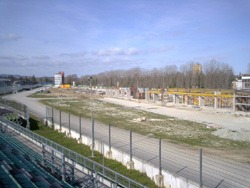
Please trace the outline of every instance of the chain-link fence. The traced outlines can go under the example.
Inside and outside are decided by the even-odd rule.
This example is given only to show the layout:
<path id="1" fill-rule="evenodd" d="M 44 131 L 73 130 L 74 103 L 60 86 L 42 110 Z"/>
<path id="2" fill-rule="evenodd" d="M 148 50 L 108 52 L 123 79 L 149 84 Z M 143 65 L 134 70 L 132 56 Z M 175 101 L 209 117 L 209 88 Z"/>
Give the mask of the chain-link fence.
<path id="1" fill-rule="evenodd" d="M 66 133 L 76 138 L 80 139 L 83 135 L 89 138 L 88 145 L 96 144 L 97 141 L 103 144 L 105 144 L 110 152 L 114 150 L 118 151 L 123 154 L 115 159 L 123 163 L 125 159 L 121 157 L 124 153 L 128 154 L 126 159 L 129 164 L 133 164 L 133 168 L 145 173 L 151 178 L 156 178 L 151 175 L 156 173 L 148 173 L 148 170 L 145 164 L 152 164 L 158 172 L 157 173 L 163 175 L 170 182 L 169 185 L 180 185 L 175 178 L 178 177 L 188 184 L 192 184 L 205 187 L 218 187 L 222 188 L 231 187 L 247 188 L 250 184 L 249 176 L 250 172 L 250 165 L 241 163 L 223 158 L 223 156 L 217 157 L 204 149 L 199 149 L 195 150 L 165 142 L 159 142 L 159 140 L 148 136 L 144 136 L 134 133 L 116 128 L 112 126 L 105 125 L 99 122 L 94 122 L 94 130 L 92 126 L 91 119 L 87 120 L 80 117 L 74 116 L 64 112 L 47 107 L 46 119 L 51 120 L 53 129 L 56 125 L 60 130 L 64 129 Z M 92 136 L 94 136 L 95 142 L 91 144 Z M 98 150 L 97 145 L 94 150 Z M 130 168 L 132 166 L 126 166 Z M 73 132 L 78 134 L 73 134 Z"/>
<path id="2" fill-rule="evenodd" d="M 124 187 L 133 188 L 145 188 L 147 187 L 123 175 L 116 172 L 102 164 L 100 164 L 92 160 L 58 144 L 29 130 L 22 127 L 1 117 L 0 118 L 1 125 L 4 124 L 10 127 L 11 127 L 23 135 L 26 136 L 34 142 L 37 143 L 44 148 L 51 148 L 50 150 L 61 154 L 63 158 L 61 158 L 65 161 L 68 159 L 74 162 L 74 164 L 80 164 L 83 168 L 79 168 L 82 170 L 88 170 L 94 173 L 94 178 L 95 176 L 96 181 L 98 181 L 98 179 L 103 179 L 108 181 L 110 185 L 110 187 L 115 187 L 120 188 Z M 60 169 L 66 170 L 63 167 L 66 163 L 67 162 L 60 164 L 63 166 Z M 72 166 L 76 169 L 76 165 Z M 45 160 L 44 156 L 43 155 L 43 160 Z M 61 173 L 65 173 L 67 172 L 63 172 Z"/>

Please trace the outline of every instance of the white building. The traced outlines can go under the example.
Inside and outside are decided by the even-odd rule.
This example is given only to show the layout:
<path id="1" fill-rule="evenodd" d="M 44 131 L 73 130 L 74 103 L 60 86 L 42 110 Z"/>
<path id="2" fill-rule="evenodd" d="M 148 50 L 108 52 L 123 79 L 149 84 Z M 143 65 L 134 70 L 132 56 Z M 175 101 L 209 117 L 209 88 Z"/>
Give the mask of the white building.
<path id="1" fill-rule="evenodd" d="M 59 87 L 60 85 L 64 84 L 64 72 L 60 72 L 54 75 L 54 85 L 55 87 Z"/>
<path id="2" fill-rule="evenodd" d="M 250 75 L 242 75 L 242 90 L 250 90 Z"/>
<path id="3" fill-rule="evenodd" d="M 249 90 L 250 92 L 250 75 L 242 75 L 242 76 L 241 80 L 236 80 L 234 83 L 234 89 L 239 90 Z"/>

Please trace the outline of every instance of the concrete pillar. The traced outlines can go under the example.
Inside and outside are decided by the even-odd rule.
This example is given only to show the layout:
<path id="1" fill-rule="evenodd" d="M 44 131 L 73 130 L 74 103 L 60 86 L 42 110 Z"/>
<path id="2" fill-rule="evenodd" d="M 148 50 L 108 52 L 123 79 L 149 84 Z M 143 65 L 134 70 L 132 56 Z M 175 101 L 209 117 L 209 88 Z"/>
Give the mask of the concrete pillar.
<path id="1" fill-rule="evenodd" d="M 157 94 L 153 94 L 153 99 L 154 103 L 156 101 L 158 101 L 158 95 Z"/>
<path id="2" fill-rule="evenodd" d="M 174 93 L 173 98 L 173 103 L 176 104 L 176 95 Z"/>
<path id="3" fill-rule="evenodd" d="M 173 94 L 173 103 L 175 104 L 179 104 L 179 100 L 180 100 L 179 96 L 175 94 L 174 96 Z"/>
<path id="4" fill-rule="evenodd" d="M 129 92 L 127 88 L 125 88 L 124 91 L 124 98 L 127 99 L 128 99 L 128 96 Z"/>
<path id="5" fill-rule="evenodd" d="M 123 88 L 121 88 L 121 98 L 124 98 L 125 94 L 125 89 Z"/>
<path id="6" fill-rule="evenodd" d="M 128 161 L 126 166 L 128 167 L 126 168 L 133 170 L 134 168 L 134 162 L 132 161 Z"/>
<path id="7" fill-rule="evenodd" d="M 147 92 L 145 94 L 145 100 L 148 101 L 150 100 L 150 94 L 151 93 Z"/>
<path id="8" fill-rule="evenodd" d="M 116 89 L 116 98 L 120 97 L 119 96 L 119 89 Z"/>
<path id="9" fill-rule="evenodd" d="M 130 89 L 127 89 L 127 98 L 130 99 L 131 99 L 131 93 Z"/>
<path id="10" fill-rule="evenodd" d="M 155 178 L 155 182 L 157 186 L 163 188 L 164 186 L 164 176 L 162 175 L 156 175 Z"/>
<path id="11" fill-rule="evenodd" d="M 236 97 L 234 93 L 233 100 L 233 111 L 236 111 Z"/>
<path id="12" fill-rule="evenodd" d="M 106 156 L 108 159 L 112 159 L 112 151 L 110 150 L 106 152 Z"/>
<path id="13" fill-rule="evenodd" d="M 180 98 L 177 94 L 176 96 L 176 104 L 179 104 L 180 102 Z"/>
<path id="14" fill-rule="evenodd" d="M 201 96 L 200 95 L 198 99 L 199 101 L 199 105 L 200 107 L 204 106 L 204 98 Z"/>
<path id="15" fill-rule="evenodd" d="M 187 107 L 188 103 L 188 97 L 189 96 L 185 95 L 185 104 Z"/>
<path id="16" fill-rule="evenodd" d="M 214 108 L 217 109 L 218 105 L 218 101 L 217 97 L 214 97 Z"/>

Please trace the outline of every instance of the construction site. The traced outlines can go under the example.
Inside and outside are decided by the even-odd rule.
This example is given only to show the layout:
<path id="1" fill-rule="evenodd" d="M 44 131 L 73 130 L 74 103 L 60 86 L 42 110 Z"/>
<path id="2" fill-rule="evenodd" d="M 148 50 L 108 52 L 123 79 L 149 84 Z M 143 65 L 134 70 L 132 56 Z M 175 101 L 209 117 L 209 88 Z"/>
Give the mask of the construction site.
<path id="1" fill-rule="evenodd" d="M 164 106 L 170 106 L 172 105 L 186 107 L 218 109 L 224 109 L 228 110 L 237 111 L 250 112 L 250 92 L 245 91 L 241 91 L 235 92 L 232 90 L 225 90 L 217 91 L 205 89 L 185 89 L 181 88 L 165 89 L 154 89 L 150 90 L 142 88 L 138 88 L 135 93 L 128 88 L 120 88 L 118 89 L 110 89 L 106 90 L 106 95 L 110 97 L 129 99 L 140 99 L 140 100 L 144 99 L 148 102 L 160 103 Z"/>

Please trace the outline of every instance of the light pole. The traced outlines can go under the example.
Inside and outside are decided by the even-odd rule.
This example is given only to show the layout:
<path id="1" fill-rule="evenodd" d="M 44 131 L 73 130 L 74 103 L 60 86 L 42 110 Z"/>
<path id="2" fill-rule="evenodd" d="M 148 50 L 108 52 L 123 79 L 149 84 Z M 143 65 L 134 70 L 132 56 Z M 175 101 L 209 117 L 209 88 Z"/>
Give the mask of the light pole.
<path id="1" fill-rule="evenodd" d="M 90 85 L 90 104 L 91 118 L 92 132 L 92 157 L 94 157 L 94 122 L 92 104 L 92 78 L 90 75 L 89 79 Z"/>

